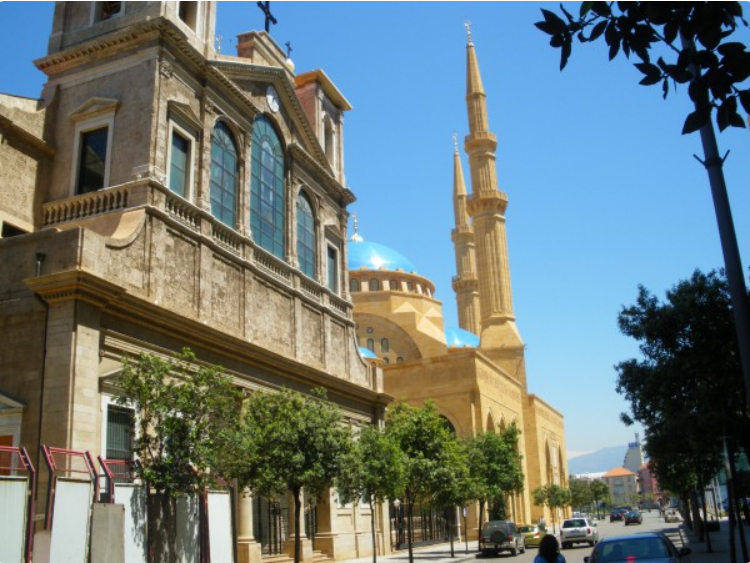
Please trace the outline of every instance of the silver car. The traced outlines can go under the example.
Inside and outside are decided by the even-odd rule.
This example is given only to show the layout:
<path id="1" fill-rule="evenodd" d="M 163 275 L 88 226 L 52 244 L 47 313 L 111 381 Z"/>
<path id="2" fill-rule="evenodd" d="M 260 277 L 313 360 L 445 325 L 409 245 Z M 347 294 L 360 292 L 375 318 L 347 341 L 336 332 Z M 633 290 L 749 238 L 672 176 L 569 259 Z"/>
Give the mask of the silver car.
<path id="1" fill-rule="evenodd" d="M 596 524 L 590 522 L 585 518 L 569 518 L 564 521 L 561 528 L 561 544 L 563 548 L 567 548 L 576 543 L 587 543 L 593 547 L 599 540 L 599 534 Z"/>

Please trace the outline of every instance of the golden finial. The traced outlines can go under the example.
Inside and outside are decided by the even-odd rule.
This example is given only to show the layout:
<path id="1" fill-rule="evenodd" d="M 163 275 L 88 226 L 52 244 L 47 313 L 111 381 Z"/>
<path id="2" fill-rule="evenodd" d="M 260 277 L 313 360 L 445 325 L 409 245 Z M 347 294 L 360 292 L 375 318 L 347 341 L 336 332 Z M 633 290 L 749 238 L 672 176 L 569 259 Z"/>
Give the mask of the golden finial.
<path id="1" fill-rule="evenodd" d="M 223 40 L 222 36 L 217 34 L 215 38 L 216 44 L 216 48 L 217 54 L 221 54 L 221 44 Z"/>
<path id="2" fill-rule="evenodd" d="M 463 22 L 466 29 L 468 40 L 468 44 L 473 44 L 471 34 L 471 22 L 467 20 L 467 21 Z"/>
<path id="3" fill-rule="evenodd" d="M 456 133 L 454 132 L 452 135 L 452 137 L 454 145 L 455 153 L 457 153 L 459 152 L 458 147 L 458 138 Z"/>
<path id="4" fill-rule="evenodd" d="M 356 212 L 352 213 L 353 223 L 353 228 L 354 232 L 352 236 L 348 239 L 353 242 L 360 242 L 364 239 L 358 234 L 358 217 Z"/>

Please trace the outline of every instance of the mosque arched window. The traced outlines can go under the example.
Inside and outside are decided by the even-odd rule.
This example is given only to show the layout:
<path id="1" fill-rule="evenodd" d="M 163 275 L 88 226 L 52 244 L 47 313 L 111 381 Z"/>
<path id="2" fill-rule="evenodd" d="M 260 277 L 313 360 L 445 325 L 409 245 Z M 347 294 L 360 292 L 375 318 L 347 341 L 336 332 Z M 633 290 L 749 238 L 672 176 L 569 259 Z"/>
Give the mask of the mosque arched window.
<path id="1" fill-rule="evenodd" d="M 382 338 L 381 341 L 381 352 L 383 353 L 387 353 L 390 351 L 389 346 L 389 340 L 386 338 Z"/>
<path id="2" fill-rule="evenodd" d="M 372 279 L 370 280 L 369 281 L 369 291 L 379 291 L 380 289 L 380 283 L 378 279 Z"/>
<path id="3" fill-rule="evenodd" d="M 367 347 L 370 351 L 374 353 L 375 351 L 375 346 L 374 341 L 372 338 L 368 338 L 370 339 L 367 339 Z"/>
<path id="4" fill-rule="evenodd" d="M 400 363 L 404 361 L 403 357 L 397 357 L 397 363 Z"/>
<path id="5" fill-rule="evenodd" d="M 278 136 L 268 119 L 264 116 L 258 116 L 253 125 L 251 181 L 250 221 L 253 238 L 260 246 L 280 258 L 285 258 L 285 202 L 283 149 Z"/>
<path id="6" fill-rule="evenodd" d="M 400 289 L 399 284 L 396 280 L 390 280 L 389 285 L 390 289 L 393 290 L 398 290 Z"/>
<path id="7" fill-rule="evenodd" d="M 315 231 L 312 207 L 309 200 L 305 194 L 300 192 L 297 199 L 297 252 L 300 268 L 304 274 L 314 279 L 316 272 L 316 264 L 317 260 Z"/>
<path id="8" fill-rule="evenodd" d="M 407 281 L 407 287 L 410 292 L 413 292 L 414 290 L 414 286 L 413 282 L 409 281 L 408 283 Z"/>
<path id="9" fill-rule="evenodd" d="M 350 278 L 350 292 L 354 293 L 355 292 L 359 292 L 359 283 L 357 279 L 352 278 L 351 280 Z"/>
<path id="10" fill-rule="evenodd" d="M 210 198 L 211 202 L 211 209 L 213 216 L 223 223 L 234 228 L 236 224 L 238 160 L 235 140 L 227 125 L 222 122 L 217 122 L 213 132 L 211 146 Z"/>

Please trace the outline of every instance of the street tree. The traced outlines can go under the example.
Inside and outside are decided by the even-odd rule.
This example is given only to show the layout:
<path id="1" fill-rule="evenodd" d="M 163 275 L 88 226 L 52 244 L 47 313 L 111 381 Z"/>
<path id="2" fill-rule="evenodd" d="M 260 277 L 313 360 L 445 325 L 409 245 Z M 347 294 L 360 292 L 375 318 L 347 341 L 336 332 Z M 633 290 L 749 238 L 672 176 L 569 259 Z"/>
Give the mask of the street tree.
<path id="1" fill-rule="evenodd" d="M 480 509 L 479 522 L 483 522 L 485 506 L 497 499 L 501 499 L 506 495 L 514 494 L 520 492 L 523 488 L 524 477 L 521 466 L 521 458 L 518 446 L 520 431 L 514 423 L 496 432 L 489 431 L 478 434 L 468 443 L 468 452 L 469 470 L 475 484 L 474 493 Z"/>
<path id="2" fill-rule="evenodd" d="M 562 508 L 571 504 L 571 495 L 570 490 L 562 487 L 554 483 L 548 483 L 548 484 L 538 487 L 532 492 L 532 497 L 535 505 L 540 506 L 547 506 L 550 510 L 552 517 L 553 533 L 555 533 L 555 526 L 557 519 L 557 511 Z"/>
<path id="3" fill-rule="evenodd" d="M 571 503 L 573 508 L 583 509 L 590 506 L 594 501 L 591 486 L 592 482 L 586 479 L 570 479 L 569 483 L 569 487 L 571 494 Z"/>
<path id="4" fill-rule="evenodd" d="M 341 410 L 328 400 L 324 389 L 313 389 L 306 395 L 283 387 L 280 392 L 257 391 L 250 394 L 245 403 L 240 427 L 233 446 L 240 454 L 238 462 L 230 469 L 240 486 L 249 488 L 256 495 L 270 497 L 291 492 L 293 497 L 295 522 L 299 523 L 302 509 L 302 491 L 311 496 L 317 496 L 330 486 L 339 473 L 342 460 L 350 452 L 352 445 L 351 431 L 343 425 Z M 301 530 L 299 524 L 295 526 L 295 563 L 299 563 L 301 545 L 300 538 Z"/>
<path id="5" fill-rule="evenodd" d="M 596 479 L 591 482 L 590 487 L 591 494 L 596 505 L 597 509 L 597 516 L 600 516 L 599 511 L 601 506 L 601 502 L 608 496 L 609 492 L 609 488 L 607 484 L 603 481 Z"/>
<path id="6" fill-rule="evenodd" d="M 474 490 L 475 482 L 470 473 L 468 460 L 469 450 L 467 442 L 460 440 L 450 433 L 446 445 L 446 452 L 444 464 L 441 469 L 443 474 L 438 483 L 438 487 L 434 493 L 433 502 L 436 507 L 445 509 L 450 513 L 449 528 L 449 533 L 451 557 L 455 557 L 454 546 L 457 507 L 463 506 L 475 497 Z"/>
<path id="7" fill-rule="evenodd" d="M 688 91 L 694 110 L 685 119 L 683 135 L 699 130 L 705 156 L 701 162 L 707 171 L 712 193 L 731 299 L 736 336 L 735 344 L 740 354 L 746 404 L 750 409 L 750 306 L 747 301 L 745 279 L 723 172 L 724 158 L 720 155 L 711 119 L 714 108 L 718 127 L 723 131 L 727 126 L 744 127 L 744 121 L 739 113 L 739 104 L 750 114 L 750 53 L 734 33 L 742 27 L 748 28 L 740 2 L 582 2 L 578 16 L 571 15 L 561 3 L 560 7 L 565 19 L 547 10 L 542 10 L 544 20 L 534 24 L 542 31 L 551 36 L 550 45 L 561 50 L 561 71 L 571 55 L 574 36 L 582 43 L 593 42 L 602 37 L 609 47 L 610 61 L 622 51 L 628 59 L 632 53 L 641 61 L 633 65 L 644 75 L 640 83 L 644 85 L 661 84 L 663 95 L 667 97 L 670 84 L 689 84 Z M 652 56 L 660 55 L 654 64 Z"/>
<path id="8" fill-rule="evenodd" d="M 403 402 L 396 403 L 389 411 L 386 423 L 386 434 L 398 447 L 403 457 L 404 465 L 404 479 L 403 483 L 404 499 L 407 511 L 407 539 L 410 563 L 413 563 L 413 508 L 415 503 L 429 503 L 435 491 L 440 490 L 440 481 L 445 478 L 444 467 L 449 461 L 450 452 L 447 444 L 451 437 L 433 402 L 428 401 L 423 407 L 415 407 Z"/>
<path id="9" fill-rule="evenodd" d="M 349 453 L 343 456 L 339 473 L 336 479 L 336 487 L 342 501 L 346 503 L 364 499 L 370 507 L 373 556 L 373 563 L 377 562 L 377 543 L 375 529 L 376 505 L 384 503 L 389 499 L 396 499 L 403 494 L 404 463 L 403 454 L 381 427 L 371 425 L 363 428 Z"/>
<path id="10" fill-rule="evenodd" d="M 117 399 L 118 404 L 134 408 L 137 413 L 135 447 L 138 455 L 140 476 L 150 492 L 173 497 L 182 494 L 194 494 L 216 485 L 221 473 L 218 469 L 223 445 L 237 427 L 239 416 L 238 404 L 239 394 L 229 378 L 218 368 L 197 362 L 193 352 L 186 348 L 174 359 L 142 352 L 137 358 L 125 358 L 118 382 L 121 392 Z"/>

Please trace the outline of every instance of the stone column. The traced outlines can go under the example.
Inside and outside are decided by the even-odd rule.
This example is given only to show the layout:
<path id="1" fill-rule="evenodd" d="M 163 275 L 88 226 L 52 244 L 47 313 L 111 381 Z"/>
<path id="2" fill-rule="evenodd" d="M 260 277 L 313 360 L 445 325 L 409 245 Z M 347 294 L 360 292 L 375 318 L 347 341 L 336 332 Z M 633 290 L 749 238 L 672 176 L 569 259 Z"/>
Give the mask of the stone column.
<path id="1" fill-rule="evenodd" d="M 261 547 L 254 537 L 253 506 L 254 499 L 248 490 L 246 489 L 239 492 L 238 497 L 237 536 L 237 551 L 238 563 L 258 563 L 261 559 Z"/>
<path id="2" fill-rule="evenodd" d="M 316 549 L 323 552 L 329 557 L 336 560 L 338 534 L 336 518 L 337 507 L 332 489 L 329 489 L 320 496 L 317 507 L 317 511 L 318 531 L 315 538 Z"/>

